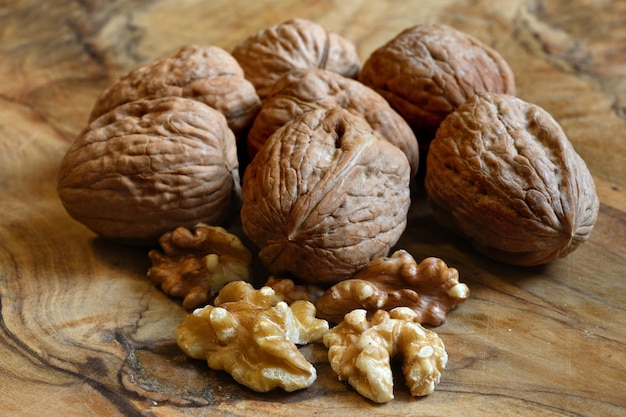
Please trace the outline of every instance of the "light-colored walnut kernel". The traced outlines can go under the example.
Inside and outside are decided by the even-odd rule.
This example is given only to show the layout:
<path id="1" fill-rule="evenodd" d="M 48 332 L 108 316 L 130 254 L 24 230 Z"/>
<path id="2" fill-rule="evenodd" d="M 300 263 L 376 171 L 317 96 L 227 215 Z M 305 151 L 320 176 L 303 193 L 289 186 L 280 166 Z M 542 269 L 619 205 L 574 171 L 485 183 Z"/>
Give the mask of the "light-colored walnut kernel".
<path id="1" fill-rule="evenodd" d="M 488 93 L 474 96 L 446 118 L 431 145 L 427 160 L 425 186 L 434 215 L 442 224 L 466 236 L 476 248 L 487 256 L 503 262 L 520 265 L 544 264 L 570 253 L 588 239 L 598 215 L 599 203 L 593 179 L 584 161 L 576 152 L 561 127 L 546 111 L 535 105 L 509 95 Z"/>
<path id="2" fill-rule="evenodd" d="M 500 54 L 474 37 L 446 25 L 434 24 L 420 24 L 404 30 L 386 44 L 375 50 L 365 62 L 358 78 L 362 82 L 375 90 L 388 100 L 392 107 L 417 131 L 422 131 L 429 140 L 433 137 L 436 130 L 445 117 L 474 94 L 489 92 L 515 94 L 515 85 L 513 72 Z"/>
<path id="3" fill-rule="evenodd" d="M 311 110 L 293 119 L 275 132 L 247 168 L 243 181 L 243 199 L 241 215 L 243 229 L 252 242 L 260 248 L 259 257 L 270 273 L 279 276 L 294 276 L 303 281 L 316 284 L 337 282 L 350 277 L 374 258 L 386 255 L 405 229 L 410 201 L 410 167 L 403 152 L 388 142 L 377 137 L 364 119 L 343 109 L 336 108 L 327 110 Z"/>
<path id="4" fill-rule="evenodd" d="M 198 100 L 219 111 L 225 116 L 230 128 L 237 134 L 250 127 L 261 105 L 260 100 L 253 85 L 244 77 L 244 73 L 236 60 L 226 51 L 216 46 L 190 45 L 182 48 L 173 56 L 153 61 L 137 67 L 118 79 L 103 92 L 95 103 L 89 118 L 89 122 L 122 104 L 139 99 L 150 99 L 171 96 L 176 96 Z"/>
<path id="5" fill-rule="evenodd" d="M 259 31 L 234 48 L 232 54 L 243 69 L 246 77 L 255 86 L 259 96 L 264 99 L 277 80 L 288 72 L 295 69 L 314 68 L 326 69 L 350 78 L 356 78 L 360 68 L 360 61 L 355 47 L 350 41 L 335 33 L 327 30 L 318 24 L 307 19 L 295 18 Z"/>
<path id="6" fill-rule="evenodd" d="M 380 310 L 390 310 L 396 307 L 409 307 L 415 312 L 414 320 L 419 323 L 437 326 L 445 323 L 446 313 L 467 300 L 470 292 L 466 284 L 459 282 L 458 271 L 454 268 L 449 268 L 440 258 L 428 257 L 418 264 L 407 251 L 397 250 L 392 256 L 374 259 L 352 278 L 340 282 L 332 286 L 315 302 L 318 316 L 332 323 L 337 323 L 343 320 L 344 315 L 355 309 L 366 309 L 370 314 Z"/>
<path id="7" fill-rule="evenodd" d="M 412 396 L 422 396 L 431 394 L 440 380 L 441 374 L 446 365 L 448 358 L 443 342 L 436 333 L 424 328 L 414 320 L 415 312 L 409 308 L 399 307 L 387 312 L 381 309 L 375 313 L 370 321 L 367 320 L 367 311 L 360 309 L 354 310 L 347 314 L 342 322 L 327 332 L 323 337 L 323 343 L 329 349 L 328 356 L 331 367 L 341 380 L 345 380 L 358 392 L 365 397 L 377 403 L 384 403 L 393 399 L 393 375 L 391 367 L 391 360 L 398 355 L 402 357 L 402 371 Z"/>
<path id="8" fill-rule="evenodd" d="M 278 80 L 264 101 L 261 109 L 249 131 L 247 144 L 249 156 L 253 157 L 268 137 L 288 121 L 310 109 L 327 109 L 337 107 L 346 109 L 364 117 L 377 135 L 400 148 L 406 155 L 411 167 L 411 177 L 416 174 L 419 163 L 419 150 L 417 140 L 410 127 L 396 111 L 392 109 L 385 99 L 372 89 L 357 81 L 331 71 L 316 68 L 308 69 L 294 70 L 286 74 Z"/>
<path id="9" fill-rule="evenodd" d="M 149 255 L 153 265 L 148 271 L 148 277 L 166 293 L 174 297 L 183 298 L 182 305 L 189 310 L 207 304 L 212 296 L 216 294 L 226 283 L 234 281 L 248 281 L 251 275 L 250 266 L 252 257 L 250 252 L 237 237 L 219 226 L 198 225 L 191 230 L 181 227 L 177 228 L 173 231 L 166 233 L 158 240 L 162 250 L 150 250 Z"/>
<path id="10" fill-rule="evenodd" d="M 295 345 L 319 341 L 328 330 L 328 322 L 315 318 L 315 307 L 307 301 L 297 301 L 289 306 L 284 302 L 276 302 L 274 291 L 266 286 L 256 291 L 248 282 L 236 281 L 225 285 L 216 298 L 214 306 L 210 305 L 196 310 L 185 318 L 175 330 L 176 342 L 189 357 L 206 360 L 210 369 L 226 371 L 239 383 L 259 392 L 266 392 L 279 387 L 289 392 L 309 387 L 317 377 L 316 371 Z"/>
<path id="11" fill-rule="evenodd" d="M 98 118 L 82 131 L 68 150 L 62 162 L 58 176 L 57 191 L 66 210 L 75 219 L 101 236 L 129 244 L 152 245 L 165 233 L 179 227 L 192 227 L 199 223 L 226 227 L 232 220 L 234 211 L 239 206 L 241 195 L 235 137 L 224 116 L 216 110 L 196 100 L 177 97 L 166 97 L 155 99 L 141 99 L 118 106 Z"/>

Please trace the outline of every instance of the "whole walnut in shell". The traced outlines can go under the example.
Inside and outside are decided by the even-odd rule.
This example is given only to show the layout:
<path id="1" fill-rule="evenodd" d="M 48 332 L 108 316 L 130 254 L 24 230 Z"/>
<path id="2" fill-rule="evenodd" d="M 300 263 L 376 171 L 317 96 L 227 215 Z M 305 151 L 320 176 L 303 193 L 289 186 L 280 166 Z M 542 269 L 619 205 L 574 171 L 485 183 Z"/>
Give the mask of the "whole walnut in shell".
<path id="1" fill-rule="evenodd" d="M 176 96 L 198 100 L 221 112 L 226 118 L 231 129 L 238 133 L 249 128 L 260 107 L 261 103 L 254 87 L 244 76 L 244 72 L 235 59 L 226 51 L 216 46 L 190 45 L 182 48 L 173 56 L 149 62 L 134 69 L 117 80 L 102 93 L 95 103 L 89 118 L 89 123 L 105 113 L 122 104 L 142 98 L 152 98 Z"/>
<path id="2" fill-rule="evenodd" d="M 241 217 L 243 230 L 260 249 L 259 257 L 270 273 L 278 275 L 291 274 L 304 281 L 312 283 L 333 283 L 348 278 L 374 258 L 386 255 L 405 229 L 410 201 L 410 168 L 404 153 L 388 142 L 377 137 L 364 119 L 343 109 L 336 108 L 327 110 L 311 110 L 290 121 L 272 135 L 248 167 L 243 178 L 243 199 Z"/>
<path id="3" fill-rule="evenodd" d="M 514 75 L 504 58 L 496 51 L 472 36 L 445 25 L 431 24 L 422 24 L 405 29 L 386 44 L 375 50 L 365 62 L 357 79 L 375 90 L 388 100 L 391 105 L 416 131 L 420 131 L 430 140 L 440 124 L 447 115 L 475 94 L 487 92 L 515 94 Z"/>
<path id="4" fill-rule="evenodd" d="M 201 222 L 211 225 L 227 225 L 232 219 L 232 212 L 240 203 L 240 187 L 235 137 L 221 113 L 198 101 L 177 97 L 167 97 L 151 100 L 143 99 L 120 105 L 95 120 L 80 133 L 65 155 L 59 171 L 57 190 L 63 204 L 71 216 L 101 236 L 132 244 L 155 244 L 161 235 L 180 226 L 189 228 Z"/>
<path id="5" fill-rule="evenodd" d="M 380 137 L 399 147 L 406 155 L 411 167 L 411 176 L 416 174 L 419 162 L 419 152 L 417 140 L 410 127 L 402 117 L 390 107 L 386 100 L 372 89 L 357 81 L 328 70 L 318 69 L 305 69 L 291 71 L 279 79 L 265 100 L 248 134 L 248 152 L 252 158 L 269 136 L 288 121 L 310 109 L 339 107 L 344 108 L 364 117 L 376 134 Z"/>
<path id="6" fill-rule="evenodd" d="M 304 19 L 292 19 L 262 30 L 248 38 L 233 49 L 232 54 L 242 67 L 246 76 L 256 88 L 259 96 L 264 99 L 276 81 L 286 73 L 294 69 L 319 68 L 335 72 L 350 78 L 356 78 L 360 68 L 360 61 L 354 44 L 336 33 L 328 31 L 317 23 Z"/>
<path id="7" fill-rule="evenodd" d="M 544 109 L 512 96 L 500 94 L 481 94 L 471 98 L 445 119 L 430 146 L 425 179 L 425 186 L 435 217 L 442 223 L 467 236 L 479 250 L 488 256 L 507 263 L 522 265 L 543 264 L 570 253 L 589 237 L 598 214 L 599 204 L 593 179 L 585 163 L 575 151 L 559 124 Z"/>

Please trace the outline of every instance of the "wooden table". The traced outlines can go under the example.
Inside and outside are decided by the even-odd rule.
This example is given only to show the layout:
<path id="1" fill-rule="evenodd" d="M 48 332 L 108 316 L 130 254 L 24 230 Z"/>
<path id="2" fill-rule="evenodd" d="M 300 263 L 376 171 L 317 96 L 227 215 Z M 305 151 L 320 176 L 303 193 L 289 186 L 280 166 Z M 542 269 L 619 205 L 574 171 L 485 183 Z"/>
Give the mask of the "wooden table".
<path id="1" fill-rule="evenodd" d="M 543 416 L 623 416 L 626 412 L 626 33 L 626 2 L 597 0 L 421 1 L 299 1 L 179 0 L 141 1 L 2 0 L 0 12 L 0 416 L 79 416 L 332 415 Z M 84 125 L 95 98 L 113 80 L 138 64 L 171 54 L 188 43 L 213 44 L 229 50 L 252 33 L 292 17 L 308 18 L 354 41 L 362 58 L 406 27 L 423 22 L 446 23 L 475 36 L 502 53 L 517 77 L 518 96 L 552 113 L 592 171 L 601 203 L 600 214 L 590 240 L 570 256 L 544 267 L 518 268 L 497 264 L 473 252 L 465 243 L 441 231 L 415 201 L 406 233 L 399 244 L 417 259 L 435 255 L 460 271 L 461 280 L 471 287 L 471 298 L 448 315 L 447 323 L 435 329 L 446 343 L 450 361 L 434 394 L 420 399 L 411 398 L 398 375 L 394 401 L 378 406 L 360 396 L 333 375 L 321 345 L 303 348 L 318 369 L 318 379 L 311 388 L 295 393 L 253 393 L 234 383 L 227 374 L 208 370 L 204 363 L 188 360 L 173 341 L 173 329 L 187 312 L 148 281 L 146 273 L 150 264 L 145 250 L 123 247 L 101 240 L 66 214 L 56 193 L 56 174 L 63 154 Z"/>

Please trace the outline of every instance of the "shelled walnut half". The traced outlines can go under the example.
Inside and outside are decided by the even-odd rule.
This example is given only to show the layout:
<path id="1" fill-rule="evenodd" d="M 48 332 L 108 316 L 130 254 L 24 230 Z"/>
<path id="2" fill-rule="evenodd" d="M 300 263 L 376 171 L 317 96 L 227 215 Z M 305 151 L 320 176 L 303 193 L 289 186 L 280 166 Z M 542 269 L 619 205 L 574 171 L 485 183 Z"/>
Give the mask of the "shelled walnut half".
<path id="1" fill-rule="evenodd" d="M 250 252 L 237 237 L 221 227 L 202 225 L 197 225 L 191 230 L 181 227 L 166 233 L 159 240 L 162 251 L 154 249 L 148 253 L 153 265 L 148 272 L 148 277 L 166 293 L 174 297 L 183 298 L 183 307 L 189 310 L 207 304 L 212 296 L 229 282 L 241 280 L 248 281 L 251 275 L 250 266 L 252 256 Z"/>
<path id="2" fill-rule="evenodd" d="M 378 310 L 390 310 L 396 307 L 407 307 L 415 311 L 414 320 L 419 323 L 437 326 L 444 323 L 448 312 L 468 299 L 470 292 L 466 284 L 459 282 L 458 271 L 454 268 L 449 268 L 441 259 L 433 257 L 426 258 L 418 264 L 407 251 L 397 250 L 392 256 L 374 259 L 352 278 L 339 282 L 327 290 L 316 302 L 318 317 L 323 318 L 332 323 L 337 323 L 343 320 L 344 315 L 355 309 L 366 309 L 371 315 Z"/>
<path id="3" fill-rule="evenodd" d="M 377 403 L 384 403 L 393 399 L 393 375 L 390 362 L 396 356 L 402 356 L 402 370 L 407 384 L 413 396 L 422 396 L 431 394 L 440 380 L 441 374 L 447 363 L 448 357 L 442 340 L 436 333 L 424 328 L 414 320 L 415 312 L 409 308 L 399 307 L 387 312 L 379 309 L 368 322 L 365 310 L 357 309 L 347 314 L 342 322 L 327 332 L 323 337 L 323 342 L 328 349 L 328 356 L 331 367 L 341 380 L 345 380 L 358 392 L 365 397 Z"/>
<path id="4" fill-rule="evenodd" d="M 296 346 L 319 341 L 328 330 L 328 322 L 315 318 L 315 307 L 308 301 L 297 301 L 288 306 L 285 302 L 277 302 L 273 289 L 266 287 L 256 290 L 249 284 L 242 281 L 237 281 L 228 284 L 222 289 L 212 305 L 196 310 L 185 318 L 175 330 L 175 338 L 180 348 L 191 358 L 206 360 L 210 369 L 227 371 L 238 382 L 258 392 L 266 392 L 279 387 L 289 392 L 309 387 L 316 380 L 317 372 Z"/>

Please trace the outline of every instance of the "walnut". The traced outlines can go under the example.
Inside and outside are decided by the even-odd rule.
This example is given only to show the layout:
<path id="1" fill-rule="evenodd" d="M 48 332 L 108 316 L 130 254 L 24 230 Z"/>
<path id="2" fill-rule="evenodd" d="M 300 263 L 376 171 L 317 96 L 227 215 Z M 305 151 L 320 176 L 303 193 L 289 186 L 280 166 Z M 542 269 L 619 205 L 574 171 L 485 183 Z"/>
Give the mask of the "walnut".
<path id="1" fill-rule="evenodd" d="M 250 127 L 261 105 L 260 100 L 253 85 L 244 76 L 244 72 L 235 59 L 227 51 L 215 46 L 190 45 L 182 48 L 173 56 L 153 61 L 137 67 L 118 79 L 102 93 L 95 103 L 89 118 L 89 122 L 122 104 L 142 98 L 152 98 L 176 96 L 198 100 L 221 112 L 226 117 L 229 127 L 237 134 Z"/>
<path id="2" fill-rule="evenodd" d="M 101 236 L 129 244 L 150 245 L 157 243 L 160 236 L 177 227 L 192 227 L 198 223 L 225 226 L 232 220 L 233 212 L 240 204 L 240 188 L 236 144 L 233 132 L 228 128 L 225 117 L 216 110 L 196 100 L 177 97 L 167 97 L 156 99 L 141 99 L 118 106 L 95 120 L 80 133 L 65 155 L 59 171 L 57 190 L 65 208 L 72 217 Z"/>
<path id="3" fill-rule="evenodd" d="M 365 62 L 358 78 L 362 82 L 375 90 L 388 100 L 392 107 L 417 131 L 421 131 L 430 140 L 440 124 L 447 115 L 474 94 L 488 92 L 515 94 L 514 75 L 507 63 L 499 53 L 472 36 L 445 25 L 431 24 L 420 24 L 404 30 L 386 44 L 375 50 Z"/>
<path id="4" fill-rule="evenodd" d="M 397 250 L 392 256 L 374 259 L 351 279 L 341 281 L 330 288 L 315 302 L 318 316 L 333 323 L 337 323 L 343 320 L 344 315 L 355 309 L 366 309 L 370 314 L 378 310 L 390 310 L 396 307 L 410 307 L 415 313 L 415 322 L 437 326 L 445 323 L 446 313 L 467 300 L 469 293 L 467 285 L 459 282 L 458 270 L 449 267 L 440 259 L 431 256 L 418 264 L 406 250 Z"/>
<path id="5" fill-rule="evenodd" d="M 379 309 L 369 322 L 366 317 L 366 311 L 361 309 L 354 310 L 346 315 L 341 323 L 327 332 L 323 337 L 323 343 L 328 349 L 328 356 L 331 367 L 341 380 L 345 380 L 358 392 L 365 397 L 377 403 L 384 403 L 393 399 L 393 377 L 390 361 L 399 354 L 402 358 L 402 370 L 407 384 L 413 396 L 422 396 L 431 394 L 440 380 L 441 373 L 445 367 L 448 358 L 443 342 L 436 333 L 424 328 L 414 321 L 415 312 L 409 308 L 399 307 L 387 312 Z"/>
<path id="6" fill-rule="evenodd" d="M 417 140 L 410 127 L 403 118 L 391 108 L 385 99 L 372 89 L 357 81 L 327 70 L 319 69 L 304 69 L 291 71 L 279 79 L 264 101 L 261 110 L 257 116 L 248 134 L 248 153 L 252 158 L 269 136 L 288 121 L 308 110 L 314 109 L 339 107 L 347 109 L 365 118 L 375 133 L 380 137 L 399 147 L 406 155 L 411 167 L 411 177 L 416 174 L 419 162 L 419 152 Z"/>
<path id="7" fill-rule="evenodd" d="M 266 392 L 278 386 L 288 392 L 309 387 L 316 379 L 316 371 L 295 345 L 318 342 L 328 330 L 328 323 L 315 318 L 315 307 L 307 301 L 297 301 L 289 306 L 284 302 L 276 302 L 274 292 L 269 286 L 256 290 L 247 282 L 237 281 L 225 285 L 215 300 L 215 305 L 198 309 L 183 319 L 175 331 L 176 343 L 189 357 L 206 360 L 210 369 L 227 371 L 238 382 L 258 392 Z"/>
<path id="8" fill-rule="evenodd" d="M 405 155 L 396 147 L 376 136 L 364 119 L 339 108 L 325 110 L 311 110 L 290 121 L 275 132 L 247 168 L 243 181 L 243 197 L 241 217 L 244 232 L 260 250 L 259 258 L 270 273 L 279 276 L 293 276 L 303 281 L 315 284 L 334 283 L 350 277 L 374 258 L 386 255 L 405 229 L 410 201 L 410 168 Z"/>
<path id="9" fill-rule="evenodd" d="M 216 226 L 198 225 L 191 230 L 183 227 L 177 228 L 173 231 L 165 233 L 159 240 L 162 251 L 154 249 L 149 252 L 149 256 L 152 262 L 152 266 L 148 271 L 148 277 L 166 293 L 174 297 L 183 298 L 182 306 L 188 310 L 204 305 L 226 284 L 233 281 L 247 281 L 250 277 L 251 253 L 237 237 L 221 227 Z"/>
<path id="10" fill-rule="evenodd" d="M 274 276 L 270 276 L 264 285 L 270 287 L 275 291 L 276 296 L 279 301 L 284 301 L 289 304 L 290 304 L 298 300 L 306 300 L 315 303 L 320 296 L 324 293 L 324 289 L 322 287 L 312 284 L 296 284 L 293 280 L 286 278 L 281 279 Z"/>
<path id="11" fill-rule="evenodd" d="M 488 93 L 474 96 L 445 119 L 432 143 L 427 160 L 425 184 L 434 216 L 443 224 L 464 235 L 484 254 L 499 261 L 520 265 L 544 264 L 570 253 L 588 239 L 598 215 L 599 204 L 593 179 L 585 163 L 575 151 L 559 124 L 544 109 L 512 96 Z"/>
<path id="12" fill-rule="evenodd" d="M 277 25 L 264 29 L 253 35 L 234 48 L 232 54 L 242 67 L 246 76 L 255 86 L 260 97 L 264 99 L 276 81 L 286 73 L 294 69 L 313 68 L 320 68 L 329 70 L 351 78 L 356 78 L 360 68 L 360 61 L 354 45 L 349 41 L 336 33 L 328 31 L 316 23 L 303 19 L 291 19 Z"/>

